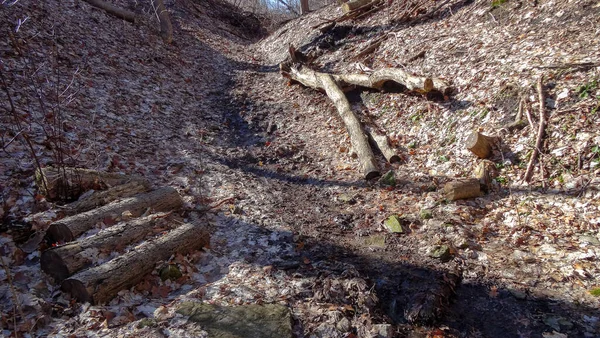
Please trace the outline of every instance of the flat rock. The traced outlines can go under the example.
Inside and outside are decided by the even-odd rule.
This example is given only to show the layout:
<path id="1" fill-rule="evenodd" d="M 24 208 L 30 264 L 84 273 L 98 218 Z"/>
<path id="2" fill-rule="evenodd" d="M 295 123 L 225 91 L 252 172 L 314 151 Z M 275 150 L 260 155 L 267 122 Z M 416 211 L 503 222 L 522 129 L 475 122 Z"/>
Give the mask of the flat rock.
<path id="1" fill-rule="evenodd" d="M 194 302 L 184 302 L 178 308 L 176 312 L 189 317 L 189 320 L 197 323 L 202 326 L 205 331 L 207 331 L 210 337 L 219 338 L 243 338 L 247 337 L 262 338 L 279 338 L 292 337 L 292 323 L 291 314 L 289 308 L 285 306 L 276 304 L 270 304 L 260 305 L 254 304 L 228 307 Z"/>

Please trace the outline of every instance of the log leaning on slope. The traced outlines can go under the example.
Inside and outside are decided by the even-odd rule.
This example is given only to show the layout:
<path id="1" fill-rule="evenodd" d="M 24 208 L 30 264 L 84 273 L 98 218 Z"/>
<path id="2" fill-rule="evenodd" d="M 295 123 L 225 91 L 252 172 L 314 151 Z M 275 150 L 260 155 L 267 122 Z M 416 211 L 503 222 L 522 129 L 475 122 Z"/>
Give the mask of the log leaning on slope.
<path id="1" fill-rule="evenodd" d="M 87 212 L 64 218 L 51 224 L 48 229 L 46 235 L 46 240 L 51 243 L 72 241 L 76 237 L 94 227 L 96 223 L 103 221 L 106 217 L 117 218 L 121 216 L 123 212 L 128 211 L 135 217 L 142 215 L 148 208 L 158 211 L 169 211 L 180 208 L 183 202 L 177 191 L 171 187 L 164 187 L 150 192 L 121 200 Z"/>
<path id="2" fill-rule="evenodd" d="M 138 283 L 149 273 L 153 270 L 157 261 L 168 259 L 174 253 L 184 254 L 193 250 L 199 249 L 209 243 L 209 234 L 205 226 L 186 223 L 164 235 L 141 245 L 129 252 L 103 264 L 80 272 L 63 281 L 60 288 L 69 293 L 80 302 L 89 302 L 93 304 L 103 304 L 109 302 L 120 290 L 127 289 Z"/>
<path id="3" fill-rule="evenodd" d="M 92 265 L 94 261 L 100 253 L 105 253 L 125 248 L 129 244 L 138 242 L 164 228 L 161 223 L 167 223 L 167 214 L 154 214 L 148 216 L 121 223 L 101 231 L 95 235 L 81 240 L 68 243 L 64 245 L 48 249 L 42 253 L 40 262 L 42 270 L 53 277 L 58 284 L 73 274 Z"/>

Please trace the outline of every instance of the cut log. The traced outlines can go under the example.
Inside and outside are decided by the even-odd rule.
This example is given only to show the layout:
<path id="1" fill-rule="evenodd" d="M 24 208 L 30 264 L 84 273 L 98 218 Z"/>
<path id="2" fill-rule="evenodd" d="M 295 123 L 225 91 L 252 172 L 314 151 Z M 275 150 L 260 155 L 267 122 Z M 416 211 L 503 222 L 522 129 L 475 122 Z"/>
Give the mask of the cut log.
<path id="1" fill-rule="evenodd" d="M 151 187 L 149 180 L 142 180 L 138 181 L 133 181 L 112 187 L 107 190 L 101 191 L 94 191 L 89 195 L 75 202 L 66 205 L 65 211 L 70 215 L 76 214 L 88 211 L 107 204 L 118 199 L 129 197 L 145 192 L 149 191 Z"/>
<path id="2" fill-rule="evenodd" d="M 73 274 L 92 265 L 97 260 L 99 255 L 103 253 L 108 253 L 114 250 L 120 251 L 128 245 L 132 243 L 136 243 L 149 236 L 165 230 L 168 226 L 168 214 L 155 214 L 148 216 L 121 223 L 101 231 L 97 234 L 78 241 L 71 242 L 65 245 L 48 249 L 42 253 L 40 262 L 42 270 L 54 278 L 58 284 Z"/>
<path id="3" fill-rule="evenodd" d="M 435 283 L 425 290 L 417 293 L 411 299 L 410 304 L 404 315 L 406 320 L 411 323 L 417 323 L 421 325 L 431 324 L 441 318 L 445 308 L 455 293 L 455 289 L 459 285 L 461 278 L 461 273 L 457 271 L 445 273 L 442 277 L 437 279 Z"/>
<path id="4" fill-rule="evenodd" d="M 76 237 L 94 227 L 99 222 L 107 219 L 118 220 L 125 211 L 129 211 L 133 217 L 137 217 L 143 214 L 147 209 L 151 209 L 155 211 L 169 211 L 180 208 L 183 202 L 177 191 L 171 187 L 164 187 L 151 192 L 124 199 L 87 212 L 64 218 L 51 224 L 46 233 L 46 241 L 50 243 L 63 243 L 71 241 Z"/>
<path id="5" fill-rule="evenodd" d="M 84 192 L 90 190 L 105 190 L 111 187 L 135 181 L 140 182 L 140 184 L 150 186 L 150 181 L 142 177 L 127 175 L 116 173 L 109 173 L 79 168 L 72 168 L 68 167 L 64 168 L 45 167 L 41 169 L 37 169 L 35 173 L 35 181 L 41 192 L 47 199 L 52 200 L 61 199 L 66 200 L 79 197 Z M 46 185 L 42 184 L 45 179 Z"/>
<path id="6" fill-rule="evenodd" d="M 495 137 L 487 136 L 476 131 L 475 131 L 467 137 L 465 145 L 467 149 L 480 158 L 485 159 L 489 157 L 492 153 L 492 149 L 493 145 L 496 141 Z"/>
<path id="7" fill-rule="evenodd" d="M 389 144 L 388 139 L 386 135 L 381 133 L 373 128 L 367 127 L 366 129 L 369 137 L 376 145 L 381 152 L 389 163 L 397 163 L 401 162 L 400 156 L 393 150 Z"/>
<path id="8" fill-rule="evenodd" d="M 463 179 L 454 181 L 447 183 L 444 187 L 444 191 L 446 198 L 452 201 L 460 199 L 467 199 L 482 196 L 479 179 L 475 178 L 471 178 L 469 179 Z"/>
<path id="9" fill-rule="evenodd" d="M 113 5 L 111 3 L 100 0 L 83 0 L 93 6 L 101 9 L 105 11 L 109 14 L 121 19 L 134 23 L 137 19 L 137 15 L 134 13 Z"/>
<path id="10" fill-rule="evenodd" d="M 495 165 L 492 161 L 486 160 L 482 160 L 477 166 L 474 173 L 475 177 L 479 180 L 481 186 L 485 192 L 489 192 L 491 190 L 493 181 L 498 175 L 498 172 Z"/>
<path id="11" fill-rule="evenodd" d="M 343 13 L 347 13 L 353 10 L 371 3 L 372 2 L 379 2 L 376 0 L 352 0 L 342 4 L 342 9 Z"/>
<path id="12" fill-rule="evenodd" d="M 166 260 L 175 253 L 185 254 L 193 250 L 197 250 L 209 243 L 209 233 L 205 226 L 186 223 L 164 235 L 154 240 L 148 241 L 129 252 L 101 265 L 82 271 L 63 281 L 61 285 L 62 290 L 69 293 L 80 302 L 89 302 L 93 304 L 104 304 L 110 301 L 120 290 L 127 289 L 138 283 L 153 270 L 157 261 Z"/>

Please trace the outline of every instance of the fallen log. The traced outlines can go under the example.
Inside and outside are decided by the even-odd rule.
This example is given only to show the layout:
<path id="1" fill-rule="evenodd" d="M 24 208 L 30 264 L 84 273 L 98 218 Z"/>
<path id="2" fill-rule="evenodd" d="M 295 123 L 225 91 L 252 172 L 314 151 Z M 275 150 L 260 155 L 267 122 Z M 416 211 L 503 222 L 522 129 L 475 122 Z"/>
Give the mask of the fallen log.
<path id="1" fill-rule="evenodd" d="M 401 162 L 400 156 L 393 150 L 389 144 L 388 139 L 386 135 L 371 127 L 367 127 L 366 129 L 369 137 L 376 145 L 381 152 L 389 163 L 397 163 Z"/>
<path id="2" fill-rule="evenodd" d="M 136 243 L 149 236 L 165 230 L 168 226 L 168 214 L 155 214 L 121 223 L 101 231 L 95 235 L 78 241 L 71 242 L 61 246 L 51 248 L 43 252 L 40 259 L 41 269 L 48 274 L 53 277 L 58 284 L 73 274 L 94 264 L 100 254 L 108 253 L 114 250 L 120 251 L 128 245 L 132 243 Z"/>
<path id="3" fill-rule="evenodd" d="M 467 179 L 462 179 L 450 182 L 446 184 L 443 189 L 445 194 L 445 196 L 448 200 L 452 201 L 460 199 L 467 199 L 472 198 L 479 197 L 483 195 L 481 191 L 480 183 L 479 179 L 475 178 L 471 178 Z"/>
<path id="4" fill-rule="evenodd" d="M 123 198 L 130 197 L 150 190 L 151 186 L 149 180 L 142 180 L 138 181 L 133 181 L 112 187 L 107 190 L 101 191 L 92 191 L 92 193 L 77 201 L 66 205 L 65 210 L 68 215 L 76 214 L 88 211 L 107 204 L 118 199 Z"/>
<path id="5" fill-rule="evenodd" d="M 93 6 L 103 10 L 109 14 L 121 19 L 128 21 L 132 23 L 135 23 L 137 19 L 137 15 L 135 13 L 131 12 L 107 2 L 100 0 L 83 0 Z"/>
<path id="6" fill-rule="evenodd" d="M 130 212 L 132 217 L 137 217 L 143 214 L 147 209 L 151 209 L 155 211 L 169 211 L 180 208 L 183 202 L 177 191 L 171 187 L 164 187 L 153 191 L 108 204 L 102 207 L 72 216 L 67 217 L 52 223 L 49 227 L 46 233 L 46 241 L 50 243 L 65 242 L 71 241 L 78 236 L 92 228 L 100 221 L 106 221 L 107 218 L 113 221 L 120 219 L 122 214 L 126 211 Z"/>
<path id="7" fill-rule="evenodd" d="M 334 75 L 335 80 L 343 87 L 358 86 L 376 89 L 381 89 L 387 81 L 392 81 L 404 86 L 409 90 L 419 90 L 425 92 L 429 92 L 435 90 L 447 95 L 451 92 L 452 88 L 444 81 L 440 79 L 412 75 L 402 69 L 394 68 L 383 68 L 372 72 L 371 74 L 346 74 Z"/>
<path id="8" fill-rule="evenodd" d="M 461 271 L 445 273 L 440 277 L 429 287 L 422 291 L 415 294 L 410 301 L 410 304 L 404 315 L 406 320 L 411 323 L 417 323 L 423 325 L 430 324 L 441 318 L 445 308 L 449 303 L 450 299 L 454 296 L 456 287 L 458 286 L 461 280 Z"/>
<path id="9" fill-rule="evenodd" d="M 150 181 L 142 177 L 127 175 L 116 173 L 109 173 L 86 169 L 66 167 L 64 168 L 46 167 L 41 169 L 37 169 L 35 173 L 35 181 L 40 190 L 41 194 L 50 200 L 62 199 L 65 200 L 77 198 L 86 191 L 91 190 L 105 190 L 111 187 L 131 182 L 140 182 L 140 184 L 150 186 Z"/>
<path id="10" fill-rule="evenodd" d="M 358 156 L 365 179 L 371 179 L 380 175 L 373 153 L 368 143 L 367 137 L 363 131 L 359 120 L 352 110 L 349 102 L 344 93 L 337 84 L 332 75 L 313 71 L 307 67 L 303 67 L 299 71 L 296 67 L 291 67 L 290 77 L 308 87 L 324 91 L 334 104 L 339 115 L 342 119 L 350 136 L 351 143 L 354 150 Z"/>
<path id="11" fill-rule="evenodd" d="M 193 250 L 197 250 L 209 243 L 209 233 L 205 226 L 187 223 L 158 238 L 144 243 L 127 253 L 98 266 L 80 272 L 63 281 L 61 285 L 62 290 L 71 294 L 73 298 L 81 302 L 89 302 L 93 304 L 104 304 L 110 301 L 120 290 L 127 289 L 138 283 L 153 270 L 157 261 L 166 260 L 175 253 L 185 254 Z"/>
<path id="12" fill-rule="evenodd" d="M 358 8 L 362 7 L 366 5 L 370 5 L 373 2 L 378 2 L 378 0 L 352 0 L 342 4 L 342 9 L 343 13 L 347 13 Z"/>

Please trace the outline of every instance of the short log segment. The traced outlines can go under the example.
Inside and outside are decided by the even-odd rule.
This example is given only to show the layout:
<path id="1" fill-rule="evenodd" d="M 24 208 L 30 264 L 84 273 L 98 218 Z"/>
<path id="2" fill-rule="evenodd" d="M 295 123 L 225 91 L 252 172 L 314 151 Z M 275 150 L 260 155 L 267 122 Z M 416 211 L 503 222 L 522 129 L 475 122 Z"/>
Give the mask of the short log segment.
<path id="1" fill-rule="evenodd" d="M 127 253 L 101 265 L 82 271 L 63 281 L 60 288 L 69 293 L 80 302 L 89 302 L 93 304 L 104 304 L 110 301 L 120 290 L 127 289 L 138 283 L 153 270 L 157 261 L 166 260 L 175 253 L 185 254 L 193 250 L 199 249 L 209 243 L 209 233 L 205 226 L 186 223 L 158 238 L 144 243 Z"/>
<path id="2" fill-rule="evenodd" d="M 349 102 L 344 93 L 337 84 L 332 75 L 313 71 L 306 67 L 299 69 L 292 67 L 290 75 L 292 79 L 299 82 L 308 87 L 325 91 L 328 97 L 331 99 L 344 123 L 349 134 L 353 149 L 357 154 L 361 165 L 362 171 L 366 179 L 371 179 L 380 175 L 373 153 L 368 143 L 368 139 L 363 131 L 359 120 L 352 110 Z"/>
<path id="3" fill-rule="evenodd" d="M 462 199 L 467 199 L 472 198 L 479 197 L 483 195 L 481 191 L 479 179 L 475 178 L 471 178 L 469 179 L 462 179 L 447 183 L 444 187 L 444 191 L 446 198 L 452 201 Z"/>
<path id="4" fill-rule="evenodd" d="M 135 181 L 145 186 L 150 186 L 150 181 L 142 177 L 133 176 L 116 173 L 109 173 L 86 169 L 66 167 L 66 168 L 45 167 L 41 169 L 36 170 L 35 179 L 37 185 L 44 196 L 50 200 L 76 198 L 87 190 L 105 190 L 111 187 Z"/>
<path id="5" fill-rule="evenodd" d="M 155 211 L 169 211 L 180 208 L 183 202 L 177 191 L 171 187 L 164 187 L 151 192 L 124 199 L 77 215 L 67 217 L 53 223 L 49 227 L 46 233 L 46 240 L 51 243 L 63 242 L 62 243 L 71 241 L 78 236 L 95 226 L 98 222 L 103 221 L 107 218 L 114 220 L 119 219 L 124 211 L 129 211 L 133 217 L 137 217 L 141 215 L 148 209 Z"/>
<path id="6" fill-rule="evenodd" d="M 427 289 L 417 293 L 411 298 L 410 305 L 404 315 L 406 320 L 411 323 L 417 323 L 422 325 L 426 325 L 435 322 L 442 317 L 445 309 L 449 303 L 451 298 L 455 295 L 455 290 L 460 283 L 463 274 L 459 271 L 445 273 Z"/>
<path id="7" fill-rule="evenodd" d="M 138 242 L 149 236 L 165 230 L 168 226 L 168 214 L 155 214 L 148 216 L 121 223 L 101 231 L 97 234 L 78 241 L 71 242 L 65 245 L 48 249 L 42 253 L 40 262 L 42 270 L 54 278 L 58 284 L 73 274 L 94 264 L 100 254 L 109 253 L 115 250 L 120 251 L 130 244 Z"/>
<path id="8" fill-rule="evenodd" d="M 342 4 L 342 9 L 343 13 L 347 13 L 353 10 L 373 2 L 379 2 L 376 0 L 352 0 Z"/>
<path id="9" fill-rule="evenodd" d="M 476 131 L 475 131 L 467 137 L 466 144 L 466 148 L 481 159 L 485 159 L 489 157 L 492 153 L 492 147 L 495 141 L 494 137 L 487 136 Z"/>
<path id="10" fill-rule="evenodd" d="M 105 11 L 109 14 L 121 19 L 134 23 L 138 19 L 135 13 L 126 10 L 122 8 L 116 6 L 108 2 L 100 0 L 83 0 L 93 6 L 101 9 Z"/>
<path id="11" fill-rule="evenodd" d="M 149 191 L 151 187 L 149 180 L 139 180 L 115 186 L 103 191 L 93 191 L 90 195 L 75 202 L 71 203 L 66 206 L 66 212 L 71 215 L 88 211 L 107 204 L 118 199 L 132 196 Z"/>
<path id="12" fill-rule="evenodd" d="M 397 163 L 401 162 L 401 158 L 392 148 L 389 144 L 387 136 L 381 133 L 373 128 L 367 127 L 367 132 L 369 137 L 373 141 L 389 163 Z"/>

